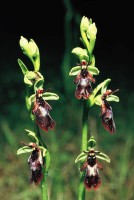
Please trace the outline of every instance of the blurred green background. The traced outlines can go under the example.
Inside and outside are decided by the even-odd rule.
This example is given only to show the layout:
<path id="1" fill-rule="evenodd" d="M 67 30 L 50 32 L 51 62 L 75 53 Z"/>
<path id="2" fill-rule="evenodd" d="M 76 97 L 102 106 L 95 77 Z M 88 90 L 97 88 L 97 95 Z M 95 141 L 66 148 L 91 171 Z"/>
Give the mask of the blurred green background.
<path id="1" fill-rule="evenodd" d="M 68 77 L 68 71 L 79 61 L 71 53 L 72 49 L 78 46 L 83 47 L 79 39 L 80 35 L 79 28 L 81 17 L 85 16 L 92 19 L 96 24 L 98 32 L 94 52 L 96 60 L 96 66 L 100 71 L 100 75 L 96 77 L 96 85 L 108 78 L 112 80 L 109 85 L 110 89 L 120 89 L 117 95 L 121 98 L 119 103 L 112 102 L 114 117 L 117 129 L 117 134 L 111 135 L 103 129 L 100 120 L 100 107 L 94 106 L 89 113 L 89 135 L 91 131 L 96 138 L 97 144 L 96 149 L 108 154 L 111 159 L 111 164 L 101 161 L 104 169 L 100 174 L 102 181 L 102 185 L 99 191 L 86 192 L 86 199 L 99 200 L 134 200 L 134 166 L 133 154 L 134 144 L 134 125 L 133 121 L 134 107 L 133 74 L 133 62 L 134 48 L 132 45 L 133 32 L 132 34 L 132 6 L 129 1 L 121 1 L 115 2 L 91 0 L 62 0 L 57 1 L 36 2 L 36 5 L 32 2 L 4 2 L 1 8 L 0 19 L 1 26 L 0 37 L 0 65 L 1 69 L 0 78 L 0 137 L 0 149 L 1 153 L 0 166 L 0 199 L 7 200 L 41 200 L 41 194 L 40 188 L 29 184 L 30 174 L 30 170 L 27 161 L 29 154 L 17 156 L 16 152 L 21 146 L 20 141 L 29 142 L 25 129 L 33 130 L 32 124 L 25 106 L 25 86 L 23 82 L 23 76 L 17 62 L 18 58 L 22 59 L 29 69 L 32 69 L 32 65 L 26 56 L 22 52 L 19 45 L 20 35 L 28 39 L 32 38 L 38 46 L 40 51 L 41 67 L 41 72 L 45 79 L 45 89 L 49 88 L 60 96 L 60 100 L 50 102 L 53 109 L 50 114 L 56 122 L 56 128 L 54 132 L 47 133 L 41 132 L 46 144 L 49 148 L 51 155 L 51 164 L 48 177 L 49 196 L 51 200 L 77 200 L 77 193 L 79 181 L 79 166 L 74 163 L 75 159 L 80 152 L 81 136 L 82 101 L 78 101 L 74 96 L 75 85 L 73 83 L 73 77 Z"/>

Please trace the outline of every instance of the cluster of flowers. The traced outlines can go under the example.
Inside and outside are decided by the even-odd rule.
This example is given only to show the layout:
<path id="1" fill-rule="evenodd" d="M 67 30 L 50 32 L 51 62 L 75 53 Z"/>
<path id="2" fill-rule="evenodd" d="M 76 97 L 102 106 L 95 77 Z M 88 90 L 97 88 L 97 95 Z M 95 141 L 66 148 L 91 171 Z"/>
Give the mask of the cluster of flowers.
<path id="1" fill-rule="evenodd" d="M 34 41 L 34 40 L 30 39 L 29 43 L 28 40 L 22 36 L 21 35 L 20 42 L 20 46 L 24 54 L 28 56 L 31 61 L 33 65 L 34 69 L 33 71 L 29 71 L 25 64 L 21 61 L 23 60 L 18 59 L 18 63 L 21 69 L 24 76 L 24 82 L 26 85 L 27 89 L 26 104 L 27 108 L 30 113 L 31 119 L 36 123 L 39 128 L 45 132 L 47 132 L 50 130 L 54 130 L 56 124 L 52 117 L 51 117 L 49 112 L 53 109 L 52 108 L 47 101 L 48 100 L 56 100 L 60 98 L 57 94 L 50 92 L 44 90 L 44 78 L 39 71 L 40 67 L 40 56 L 38 47 Z M 28 159 L 28 163 L 30 166 L 31 171 L 31 175 L 30 182 L 33 183 L 33 182 L 37 185 L 39 184 L 44 176 L 43 173 L 44 168 L 46 169 L 44 160 L 46 159 L 46 155 L 48 154 L 48 151 L 45 144 L 41 142 L 41 140 L 37 133 L 27 130 L 28 132 L 28 136 L 33 137 L 33 141 L 35 141 L 36 142 L 31 142 L 28 144 L 22 142 L 23 146 L 22 148 L 18 149 L 17 154 L 27 153 L 31 152 L 31 154 Z"/>
<path id="2" fill-rule="evenodd" d="M 113 111 L 109 101 L 114 101 L 118 102 L 119 98 L 113 94 L 120 89 L 114 90 L 106 89 L 111 79 L 108 79 L 99 84 L 94 90 L 92 84 L 96 84 L 96 80 L 93 76 L 99 74 L 99 70 L 95 66 L 95 58 L 92 53 L 95 45 L 97 30 L 95 23 L 92 23 L 92 19 L 88 19 L 88 18 L 84 16 L 81 21 L 80 25 L 80 29 L 81 35 L 80 39 L 83 44 L 85 48 L 76 47 L 71 51 L 79 58 L 80 62 L 70 70 L 69 75 L 75 77 L 73 81 L 76 86 L 75 91 L 75 96 L 78 100 L 82 99 L 88 102 L 89 107 L 91 107 L 95 104 L 100 106 L 100 116 L 102 125 L 106 131 L 113 135 L 116 131 L 116 127 L 113 115 Z M 90 191 L 92 187 L 96 190 L 101 186 L 101 180 L 99 174 L 99 169 L 103 169 L 102 165 L 97 161 L 96 157 L 104 160 L 110 163 L 110 160 L 107 155 L 100 152 L 94 150 L 94 146 L 89 146 L 88 151 L 84 151 L 77 157 L 76 161 L 83 160 L 83 164 L 80 169 L 80 171 L 86 171 L 84 180 L 84 184 L 87 190 Z M 101 89 L 101 94 L 97 94 L 100 89 Z"/>

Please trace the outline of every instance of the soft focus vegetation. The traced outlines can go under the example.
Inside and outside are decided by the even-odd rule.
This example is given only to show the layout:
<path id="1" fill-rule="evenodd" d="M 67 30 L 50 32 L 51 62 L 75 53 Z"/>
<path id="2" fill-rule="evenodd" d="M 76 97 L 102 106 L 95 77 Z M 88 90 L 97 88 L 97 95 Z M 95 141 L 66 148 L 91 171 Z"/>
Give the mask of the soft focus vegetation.
<path id="1" fill-rule="evenodd" d="M 73 33 L 71 27 L 71 18 L 65 18 L 65 30 L 71 30 L 65 33 L 65 50 L 62 57 L 64 59 L 59 63 L 52 62 L 53 55 L 47 58 L 47 61 L 41 61 L 41 71 L 47 81 L 46 89 L 50 88 L 60 96 L 60 100 L 52 103 L 51 105 L 53 109 L 51 115 L 56 122 L 56 128 L 54 132 L 45 133 L 41 131 L 42 134 L 51 154 L 51 163 L 48 178 L 49 195 L 51 200 L 76 200 L 79 180 L 79 166 L 74 162 L 79 153 L 81 142 L 81 131 L 82 101 L 78 101 L 74 96 L 74 91 L 73 78 L 68 76 L 68 72 L 76 62 L 71 54 L 71 50 L 79 43 L 79 26 L 80 16 L 76 15 Z M 110 87 L 114 89 L 119 88 L 120 90 L 118 94 L 120 101 L 119 103 L 112 103 L 115 121 L 117 129 L 117 134 L 111 135 L 103 129 L 99 115 L 101 110 L 97 106 L 89 111 L 89 117 L 90 129 L 94 135 L 97 142 L 97 148 L 101 151 L 105 152 L 111 159 L 111 163 L 108 164 L 100 160 L 104 169 L 100 174 L 102 181 L 102 185 L 98 192 L 86 192 L 86 199 L 99 200 L 130 200 L 134 199 L 134 182 L 133 178 L 134 174 L 134 163 L 133 156 L 134 142 L 133 138 L 134 130 L 133 116 L 134 110 L 133 102 L 134 96 L 134 92 L 128 86 L 129 79 L 122 73 L 122 77 L 118 79 L 119 69 L 113 71 L 111 62 L 104 53 L 100 60 L 97 57 L 97 48 L 96 51 L 96 58 L 97 68 L 101 67 L 101 74 L 97 80 L 98 83 L 108 76 L 111 80 Z M 0 129 L 1 138 L 0 145 L 1 156 L 0 163 L 0 199 L 7 200 L 39 200 L 41 195 L 40 188 L 29 184 L 30 176 L 30 170 L 27 162 L 28 154 L 17 156 L 16 152 L 21 146 L 21 141 L 29 142 L 25 129 L 33 130 L 32 124 L 25 106 L 25 88 L 23 82 L 23 78 L 19 66 L 14 69 L 14 65 L 17 65 L 18 54 L 14 62 L 5 67 L 1 76 L 1 86 L 0 90 L 1 96 L 0 100 L 1 104 L 0 120 L 1 124 Z M 104 60 L 107 60 L 107 71 L 102 65 L 102 60 L 104 66 Z M 43 49 L 47 47 L 43 46 L 40 51 L 42 60 L 43 57 Z M 71 38 L 75 32 L 75 40 Z M 47 66 L 50 60 L 52 66 Z M 117 65 L 113 63 L 114 70 Z M 18 52 L 20 47 L 18 46 Z"/>

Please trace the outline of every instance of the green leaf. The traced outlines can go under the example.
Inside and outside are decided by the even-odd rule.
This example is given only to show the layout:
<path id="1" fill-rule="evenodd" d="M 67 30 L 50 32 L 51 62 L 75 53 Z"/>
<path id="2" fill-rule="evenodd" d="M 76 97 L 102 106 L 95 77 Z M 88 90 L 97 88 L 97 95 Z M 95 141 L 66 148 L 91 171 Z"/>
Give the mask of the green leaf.
<path id="1" fill-rule="evenodd" d="M 81 70 L 81 66 L 77 66 L 73 67 L 69 73 L 70 76 L 74 76 L 78 74 Z"/>
<path id="2" fill-rule="evenodd" d="M 24 154 L 25 153 L 29 153 L 33 151 L 30 147 L 26 146 L 23 147 L 17 150 L 17 155 Z"/>
<path id="3" fill-rule="evenodd" d="M 19 65 L 20 66 L 22 71 L 25 76 L 26 74 L 28 71 L 28 70 L 24 63 L 19 59 L 17 60 Z"/>
<path id="4" fill-rule="evenodd" d="M 44 100 L 58 100 L 59 98 L 59 96 L 57 94 L 49 92 L 45 92 L 45 94 L 44 92 L 42 96 Z"/>

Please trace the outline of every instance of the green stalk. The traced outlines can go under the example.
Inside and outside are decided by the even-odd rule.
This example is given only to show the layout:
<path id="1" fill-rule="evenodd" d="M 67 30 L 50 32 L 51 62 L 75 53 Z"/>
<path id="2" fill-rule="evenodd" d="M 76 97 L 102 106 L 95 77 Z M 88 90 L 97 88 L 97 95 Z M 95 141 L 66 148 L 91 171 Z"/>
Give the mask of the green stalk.
<path id="1" fill-rule="evenodd" d="M 43 168 L 43 172 L 44 176 L 41 183 L 42 195 L 42 200 L 48 200 L 48 190 L 47 181 L 48 171 L 50 163 L 50 155 L 48 151 L 47 152 L 45 159 L 45 167 Z"/>
<path id="2" fill-rule="evenodd" d="M 37 132 L 35 133 L 37 133 L 37 137 L 40 143 L 40 145 L 47 149 L 46 155 L 44 159 L 45 167 L 44 165 L 42 172 L 43 170 L 43 178 L 41 184 L 42 196 L 42 200 L 48 200 L 48 191 L 47 180 L 48 172 L 50 164 L 50 154 L 46 145 L 42 139 L 40 133 L 39 127 L 36 125 Z"/>
<path id="3" fill-rule="evenodd" d="M 88 125 L 88 116 L 89 108 L 90 106 L 89 101 L 85 101 L 84 99 L 83 111 L 82 122 L 82 140 L 81 147 L 81 151 L 85 151 L 87 150 L 87 146 L 88 140 L 87 141 Z M 81 172 L 80 175 L 80 180 L 78 192 L 78 200 L 85 200 L 85 187 L 83 182 L 84 176 L 84 172 Z M 83 164 L 81 161 L 81 165 Z"/>

